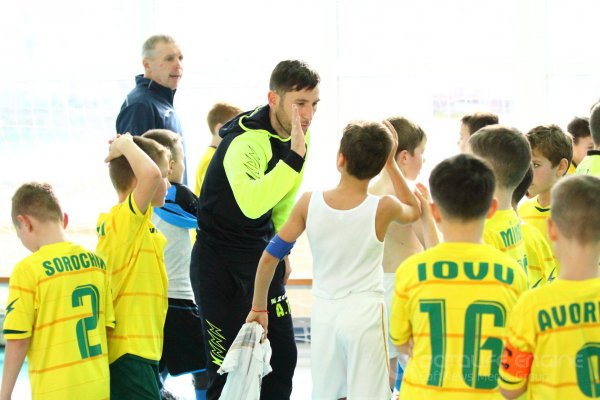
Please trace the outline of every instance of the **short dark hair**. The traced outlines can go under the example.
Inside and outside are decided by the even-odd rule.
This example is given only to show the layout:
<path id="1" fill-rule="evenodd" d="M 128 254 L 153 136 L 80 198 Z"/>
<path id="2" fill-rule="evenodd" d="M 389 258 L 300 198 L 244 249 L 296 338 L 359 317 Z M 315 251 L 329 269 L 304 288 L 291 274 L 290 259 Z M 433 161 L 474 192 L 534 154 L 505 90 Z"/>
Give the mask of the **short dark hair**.
<path id="1" fill-rule="evenodd" d="M 287 92 L 294 91 L 299 91 L 307 89 L 312 90 L 319 84 L 320 80 L 319 74 L 308 66 L 305 62 L 297 60 L 285 60 L 278 63 L 271 75 L 269 89 L 275 91 L 281 95 Z"/>
<path id="2" fill-rule="evenodd" d="M 373 178 L 380 173 L 386 162 L 392 147 L 392 142 L 391 133 L 382 123 L 365 121 L 353 121 L 347 125 L 344 129 L 339 151 L 346 159 L 346 169 L 349 174 L 361 180 Z"/>
<path id="3" fill-rule="evenodd" d="M 585 117 L 574 117 L 567 126 L 567 130 L 573 138 L 573 142 L 577 145 L 581 138 L 589 137 L 591 135 L 589 118 Z"/>
<path id="4" fill-rule="evenodd" d="M 135 177 L 133 170 L 129 162 L 125 156 L 121 156 L 113 159 L 109 162 L 109 175 L 114 188 L 119 192 L 125 192 L 131 189 L 132 184 Z M 140 148 L 157 164 L 164 156 L 168 160 L 170 157 L 169 150 L 164 146 L 160 144 L 155 140 L 139 136 L 133 136 L 133 142 Z"/>
<path id="5" fill-rule="evenodd" d="M 217 102 L 211 108 L 207 115 L 207 122 L 209 129 L 211 133 L 215 133 L 214 130 L 217 124 L 224 124 L 231 119 L 243 112 L 241 109 L 228 103 L 222 102 Z"/>
<path id="6" fill-rule="evenodd" d="M 525 174 L 522 180 L 513 191 L 512 202 L 513 206 L 516 206 L 526 194 L 533 180 L 533 168 L 531 163 Z"/>
<path id="7" fill-rule="evenodd" d="M 495 190 L 495 177 L 493 171 L 483 159 L 467 154 L 462 154 L 445 159 L 432 170 L 429 180 L 430 191 L 433 201 L 447 218 L 463 221 L 470 221 L 485 217 L 489 211 Z"/>
<path id="8" fill-rule="evenodd" d="M 590 118 L 590 130 L 593 142 L 595 146 L 600 146 L 600 101 L 594 105 L 591 111 Z"/>
<path id="9" fill-rule="evenodd" d="M 501 187 L 513 189 L 521 182 L 531 162 L 531 149 L 528 141 L 522 133 L 514 128 L 505 127 L 500 125 L 489 125 L 479 130 L 469 138 L 469 145 L 474 154 L 484 159 L 491 165 L 496 177 L 496 183 Z"/>
<path id="10" fill-rule="evenodd" d="M 537 126 L 530 130 L 526 135 L 531 147 L 531 151 L 536 151 L 540 153 L 551 162 L 552 167 L 556 167 L 562 159 L 566 159 L 570 164 L 573 156 L 573 146 L 571 137 L 564 133 L 561 128 L 553 124 L 551 125 L 543 125 Z"/>
<path id="11" fill-rule="evenodd" d="M 497 115 L 493 113 L 489 112 L 474 112 L 476 113 L 464 115 L 461 120 L 461 123 L 468 127 L 469 133 L 471 136 L 480 129 L 486 126 L 490 125 L 494 125 L 499 123 L 499 119 Z"/>
<path id="12" fill-rule="evenodd" d="M 13 223 L 18 227 L 18 222 L 16 218 L 19 215 L 27 215 L 33 217 L 42 222 L 46 222 L 53 221 L 61 223 L 63 222 L 64 215 L 57 198 L 50 184 L 46 183 L 30 182 L 20 186 L 14 194 L 12 198 L 12 206 L 11 215 Z"/>
<path id="13" fill-rule="evenodd" d="M 398 138 L 398 146 L 396 152 L 397 156 L 401 151 L 405 150 L 412 155 L 414 155 L 415 149 L 426 139 L 426 135 L 420 126 L 406 118 L 399 116 L 397 116 L 386 119 L 393 127 Z"/>
<path id="14" fill-rule="evenodd" d="M 583 244 L 600 241 L 600 178 L 592 175 L 570 175 L 558 181 L 558 183 L 551 189 L 552 219 L 562 234 L 567 238 L 574 239 Z"/>
<path id="15" fill-rule="evenodd" d="M 141 136 L 143 137 L 154 140 L 168 149 L 170 152 L 171 159 L 176 162 L 179 161 L 179 157 L 183 157 L 183 154 L 177 154 L 176 150 L 176 144 L 181 141 L 181 137 L 173 131 L 166 129 L 150 129 Z"/>

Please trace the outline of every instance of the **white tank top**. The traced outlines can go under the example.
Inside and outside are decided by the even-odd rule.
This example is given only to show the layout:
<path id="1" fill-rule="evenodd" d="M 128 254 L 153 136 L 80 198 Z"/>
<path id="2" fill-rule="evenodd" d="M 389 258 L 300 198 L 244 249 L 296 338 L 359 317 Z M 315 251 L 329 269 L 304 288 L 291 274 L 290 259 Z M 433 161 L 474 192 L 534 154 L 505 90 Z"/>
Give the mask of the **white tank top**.
<path id="1" fill-rule="evenodd" d="M 382 278 L 383 274 L 382 262 L 383 254 L 383 242 L 379 241 L 376 235 L 375 221 L 379 197 L 370 195 L 360 204 L 353 209 L 345 210 L 333 209 L 325 203 L 322 192 L 313 192 L 309 203 L 306 226 L 306 230 L 313 258 L 313 296 L 328 299 L 339 299 L 354 293 L 374 292 L 383 294 Z"/>

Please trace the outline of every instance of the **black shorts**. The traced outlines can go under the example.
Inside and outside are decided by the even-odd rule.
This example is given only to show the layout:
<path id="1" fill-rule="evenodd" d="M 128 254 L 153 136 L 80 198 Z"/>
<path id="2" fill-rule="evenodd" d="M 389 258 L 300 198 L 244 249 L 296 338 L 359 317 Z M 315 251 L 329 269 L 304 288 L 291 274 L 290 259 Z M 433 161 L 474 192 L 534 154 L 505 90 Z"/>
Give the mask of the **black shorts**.
<path id="1" fill-rule="evenodd" d="M 159 371 L 167 370 L 173 376 L 184 374 L 204 371 L 206 367 L 206 356 L 203 338 L 202 324 L 198 308 L 192 300 L 177 299 L 169 298 L 167 303 L 169 304 L 164 327 L 164 340 L 162 356 L 159 365 Z"/>

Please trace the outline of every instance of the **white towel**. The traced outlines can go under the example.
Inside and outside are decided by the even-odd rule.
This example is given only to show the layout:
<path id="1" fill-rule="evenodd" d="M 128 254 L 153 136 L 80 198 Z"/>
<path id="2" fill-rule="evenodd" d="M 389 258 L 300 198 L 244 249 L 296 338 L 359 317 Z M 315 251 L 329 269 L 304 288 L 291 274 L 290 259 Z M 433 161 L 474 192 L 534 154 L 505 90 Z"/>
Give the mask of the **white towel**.
<path id="1" fill-rule="evenodd" d="M 221 365 L 218 371 L 219 374 L 228 373 L 227 380 L 220 397 L 220 400 L 259 400 L 262 378 L 273 370 L 270 365 L 270 360 L 272 351 L 268 339 L 261 343 L 260 341 L 264 331 L 261 325 L 255 322 L 244 324 L 240 330 Z"/>

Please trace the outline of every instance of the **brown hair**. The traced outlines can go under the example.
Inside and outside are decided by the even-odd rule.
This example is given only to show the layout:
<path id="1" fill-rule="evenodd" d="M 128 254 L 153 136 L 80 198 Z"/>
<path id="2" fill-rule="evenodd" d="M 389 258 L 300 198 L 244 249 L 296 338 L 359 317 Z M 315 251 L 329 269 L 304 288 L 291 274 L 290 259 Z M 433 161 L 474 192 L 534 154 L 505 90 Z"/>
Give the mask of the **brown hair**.
<path id="1" fill-rule="evenodd" d="M 469 138 L 469 145 L 474 154 L 486 160 L 491 166 L 496 177 L 496 183 L 501 187 L 513 189 L 521 182 L 529 167 L 531 162 L 531 149 L 529 143 L 523 134 L 515 128 L 510 128 L 499 125 L 491 125 L 480 129 Z"/>
<path id="2" fill-rule="evenodd" d="M 461 120 L 462 124 L 468 127 L 469 133 L 471 136 L 480 129 L 486 126 L 490 125 L 499 124 L 499 119 L 497 115 L 490 112 L 474 112 L 476 113 L 465 115 Z"/>
<path id="3" fill-rule="evenodd" d="M 396 116 L 387 119 L 394 129 L 398 138 L 398 145 L 396 155 L 398 155 L 401 151 L 405 150 L 413 156 L 416 148 L 426 139 L 426 135 L 422 128 L 406 118 L 400 116 Z"/>
<path id="4" fill-rule="evenodd" d="M 171 159 L 176 162 L 179 161 L 179 157 L 183 157 L 183 154 L 179 154 L 176 150 L 176 144 L 181 141 L 181 137 L 173 131 L 166 129 L 151 129 L 144 133 L 142 137 L 154 140 L 165 147 L 169 150 L 171 155 Z"/>
<path id="5" fill-rule="evenodd" d="M 216 134 L 214 131 L 217 124 L 224 124 L 231 119 L 236 116 L 243 112 L 241 109 L 228 103 L 222 102 L 217 102 L 211 108 L 207 115 L 207 122 L 209 129 L 212 134 Z"/>
<path id="6" fill-rule="evenodd" d="M 567 130 L 571 135 L 575 144 L 578 144 L 580 139 L 591 136 L 589 118 L 583 117 L 574 117 L 567 126 Z"/>
<path id="7" fill-rule="evenodd" d="M 592 175 L 569 175 L 558 182 L 551 190 L 552 219 L 562 234 L 568 238 L 575 239 L 579 242 L 583 243 L 600 242 L 600 178 Z"/>
<path id="8" fill-rule="evenodd" d="M 63 212 L 52 188 L 50 184 L 46 183 L 30 182 L 22 185 L 15 193 L 12 198 L 12 205 L 11 216 L 14 224 L 18 226 L 17 215 L 28 215 L 42 222 L 54 221 L 62 224 L 64 216 Z"/>
<path id="9" fill-rule="evenodd" d="M 339 151 L 346 159 L 346 169 L 349 174 L 361 180 L 370 179 L 380 173 L 386 162 L 392 147 L 392 140 L 390 131 L 381 123 L 364 121 L 353 121 L 347 125 L 344 129 Z"/>
<path id="10" fill-rule="evenodd" d="M 531 147 L 532 151 L 538 151 L 551 162 L 552 167 L 556 167 L 564 157 L 570 164 L 572 160 L 573 153 L 571 137 L 566 134 L 556 125 L 540 125 L 530 130 L 526 135 Z"/>
<path id="11" fill-rule="evenodd" d="M 111 181 L 115 189 L 121 193 L 126 192 L 130 190 L 135 177 L 133 170 L 129 162 L 125 156 L 121 156 L 114 159 L 109 162 L 109 173 Z M 154 140 L 148 138 L 137 136 L 133 136 L 133 142 L 157 164 L 163 156 L 169 159 L 170 155 L 168 149 Z"/>

